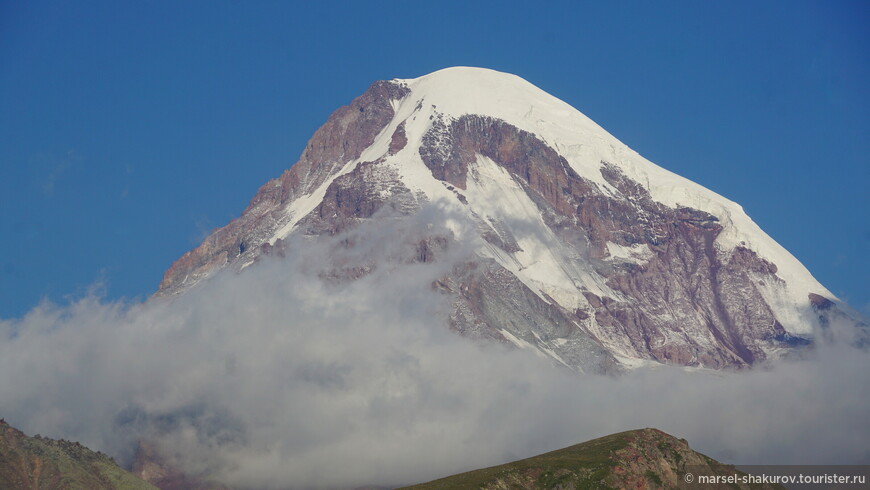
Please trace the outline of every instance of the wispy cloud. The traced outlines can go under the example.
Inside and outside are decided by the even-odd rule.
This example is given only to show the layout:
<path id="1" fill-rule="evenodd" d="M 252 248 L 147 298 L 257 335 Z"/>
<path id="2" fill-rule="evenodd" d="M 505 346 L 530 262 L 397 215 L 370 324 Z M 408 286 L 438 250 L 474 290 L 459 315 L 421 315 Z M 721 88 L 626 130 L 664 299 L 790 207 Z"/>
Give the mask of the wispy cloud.
<path id="1" fill-rule="evenodd" d="M 554 367 L 527 352 L 474 343 L 445 328 L 446 298 L 432 293 L 431 281 L 444 274 L 449 263 L 395 265 L 384 258 L 401 254 L 411 241 L 396 240 L 395 236 L 412 237 L 424 223 L 387 222 L 354 231 L 367 246 L 349 251 L 341 260 L 364 260 L 375 265 L 373 274 L 348 284 L 324 284 L 317 276 L 335 248 L 300 239 L 288 245 L 287 258 L 262 261 L 240 273 L 226 272 L 181 296 L 142 304 L 109 303 L 90 296 L 64 307 L 44 303 L 20 319 L 0 321 L 0 414 L 28 432 L 75 439 L 128 461 L 139 438 L 151 439 L 190 471 L 210 472 L 231 483 L 257 488 L 319 488 L 410 483 L 542 452 L 621 430 L 653 426 L 688 439 L 695 449 L 734 463 L 869 463 L 870 444 L 864 434 L 870 387 L 866 381 L 870 358 L 865 352 L 840 344 L 824 344 L 804 359 L 737 374 L 692 373 L 670 368 L 634 372 L 618 378 L 576 374 Z"/>
<path id="2" fill-rule="evenodd" d="M 54 195 L 58 183 L 69 168 L 76 162 L 83 160 L 83 158 L 77 151 L 70 149 L 63 156 L 59 157 L 50 153 L 40 153 L 33 158 L 41 163 L 39 165 L 47 165 L 49 168 L 41 182 L 40 187 L 41 191 L 44 196 L 50 197 Z"/>
<path id="3" fill-rule="evenodd" d="M 42 185 L 42 191 L 45 196 L 52 196 L 54 193 L 56 184 L 66 170 L 69 166 L 68 162 L 64 161 L 59 163 L 52 168 Z"/>

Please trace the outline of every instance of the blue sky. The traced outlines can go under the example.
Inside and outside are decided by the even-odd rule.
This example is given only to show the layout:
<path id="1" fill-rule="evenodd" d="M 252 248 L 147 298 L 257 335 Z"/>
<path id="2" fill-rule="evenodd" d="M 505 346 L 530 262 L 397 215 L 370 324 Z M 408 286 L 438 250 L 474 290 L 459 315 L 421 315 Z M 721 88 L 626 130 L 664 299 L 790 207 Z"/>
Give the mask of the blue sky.
<path id="1" fill-rule="evenodd" d="M 214 228 L 239 215 L 259 186 L 293 164 L 310 136 L 331 112 L 364 91 L 373 80 L 416 77 L 452 65 L 481 66 L 517 74 L 576 107 L 648 159 L 740 203 L 758 224 L 791 252 L 830 290 L 866 313 L 870 312 L 870 199 L 870 93 L 870 2 L 554 2 L 542 6 L 524 2 L 83 2 L 0 2 L 0 256 L 0 318 L 19 317 L 45 298 L 60 302 L 83 295 L 97 283 L 108 298 L 145 298 L 154 291 L 167 267 Z"/>

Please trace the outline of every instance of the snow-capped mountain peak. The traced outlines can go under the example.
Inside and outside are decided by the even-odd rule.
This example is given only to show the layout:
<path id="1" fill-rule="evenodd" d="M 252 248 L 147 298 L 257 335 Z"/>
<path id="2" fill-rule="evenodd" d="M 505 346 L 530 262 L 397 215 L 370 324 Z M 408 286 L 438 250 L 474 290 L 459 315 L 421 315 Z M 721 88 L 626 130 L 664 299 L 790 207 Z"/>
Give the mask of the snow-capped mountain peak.
<path id="1" fill-rule="evenodd" d="M 751 364 L 805 343 L 822 314 L 836 299 L 790 254 L 767 235 L 734 202 L 646 160 L 575 109 L 517 76 L 481 68 L 453 67 L 418 78 L 377 82 L 348 106 L 338 109 L 311 139 L 299 161 L 280 177 L 264 185 L 242 215 L 179 259 L 166 274 L 158 294 L 180 293 L 217 270 L 231 264 L 240 269 L 283 246 L 294 236 L 321 237 L 339 235 L 390 211 L 390 216 L 415 216 L 426 203 L 438 203 L 443 213 L 432 218 L 440 231 L 417 237 L 411 262 L 447 260 L 445 251 L 460 244 L 473 250 L 472 258 L 458 262 L 439 282 L 438 293 L 452 297 L 451 327 L 468 336 L 493 339 L 532 349 L 570 367 L 605 371 L 650 361 L 716 368 Z M 354 274 L 366 274 L 366 267 L 357 267 Z"/>

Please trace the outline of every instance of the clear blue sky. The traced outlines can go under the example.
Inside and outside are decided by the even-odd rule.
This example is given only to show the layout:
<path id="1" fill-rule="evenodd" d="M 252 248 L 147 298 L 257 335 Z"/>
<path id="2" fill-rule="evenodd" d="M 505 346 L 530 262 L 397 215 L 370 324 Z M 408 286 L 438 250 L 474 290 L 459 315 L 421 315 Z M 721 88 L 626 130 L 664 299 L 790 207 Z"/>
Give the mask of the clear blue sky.
<path id="1" fill-rule="evenodd" d="M 373 80 L 416 77 L 451 65 L 481 66 L 517 74 L 579 109 L 643 156 L 742 204 L 750 216 L 808 267 L 823 284 L 866 314 L 870 309 L 870 205 L 867 188 L 870 181 L 870 2 L 556 2 L 540 5 L 523 2 L 225 2 L 0 1 L 0 318 L 19 317 L 45 297 L 58 302 L 84 294 L 92 283 L 103 283 L 108 298 L 145 298 L 155 290 L 165 269 L 212 230 L 239 215 L 259 186 L 294 163 L 311 134 L 336 109 L 364 91 Z"/>

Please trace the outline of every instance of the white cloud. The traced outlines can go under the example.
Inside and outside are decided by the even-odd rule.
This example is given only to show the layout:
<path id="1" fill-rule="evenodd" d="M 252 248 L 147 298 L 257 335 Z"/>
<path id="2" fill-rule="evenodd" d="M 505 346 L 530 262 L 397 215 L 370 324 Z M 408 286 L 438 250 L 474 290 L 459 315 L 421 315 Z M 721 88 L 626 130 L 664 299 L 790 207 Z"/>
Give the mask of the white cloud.
<path id="1" fill-rule="evenodd" d="M 0 321 L 0 415 L 27 432 L 74 439 L 128 461 L 139 438 L 148 438 L 168 449 L 191 471 L 213 471 L 230 483 L 256 488 L 329 487 L 411 483 L 543 452 L 622 430 L 651 426 L 688 439 L 694 448 L 716 458 L 743 464 L 842 464 L 870 462 L 870 443 L 864 435 L 870 388 L 866 380 L 870 358 L 864 351 L 837 344 L 820 346 L 807 358 L 745 373 L 712 375 L 667 368 L 632 373 L 618 378 L 576 374 L 550 366 L 536 356 L 495 345 L 479 345 L 446 329 L 445 298 L 433 293 L 430 282 L 444 273 L 449 263 L 391 265 L 381 258 L 398 255 L 414 240 L 396 241 L 395 236 L 413 237 L 419 224 L 387 221 L 370 230 L 360 228 L 365 246 L 346 252 L 345 260 L 374 262 L 375 273 L 349 284 L 325 284 L 316 278 L 324 253 L 340 251 L 301 240 L 290 244 L 286 259 L 266 260 L 238 274 L 227 272 L 177 298 L 140 304 L 110 303 L 90 296 L 65 307 L 44 303 L 20 319 Z"/>

